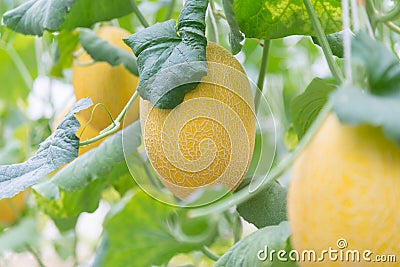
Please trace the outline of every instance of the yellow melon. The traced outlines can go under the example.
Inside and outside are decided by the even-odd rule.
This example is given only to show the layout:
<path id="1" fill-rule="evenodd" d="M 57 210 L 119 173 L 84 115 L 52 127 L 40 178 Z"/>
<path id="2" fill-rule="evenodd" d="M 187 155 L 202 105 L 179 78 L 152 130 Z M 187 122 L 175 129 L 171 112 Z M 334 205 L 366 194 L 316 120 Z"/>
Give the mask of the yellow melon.
<path id="1" fill-rule="evenodd" d="M 399 263 L 387 263 L 367 262 L 362 259 L 362 253 L 368 250 L 372 252 L 369 259 L 374 260 L 376 255 L 395 255 L 400 260 L 400 232 L 398 228 L 400 221 L 400 147 L 393 142 L 386 139 L 380 129 L 369 126 L 362 126 L 356 127 L 340 124 L 335 115 L 330 115 L 323 124 L 314 138 L 295 162 L 292 179 L 288 194 L 288 216 L 293 234 L 291 240 L 294 248 L 300 251 L 314 249 L 319 257 L 322 250 L 335 249 L 341 253 L 347 253 L 351 250 L 358 250 L 361 255 L 361 262 L 352 262 L 352 256 L 344 256 L 344 260 L 331 261 L 326 254 L 323 262 L 304 261 L 300 262 L 300 266 L 399 266 Z"/>
<path id="2" fill-rule="evenodd" d="M 172 110 L 163 110 L 153 107 L 150 102 L 142 99 L 140 103 L 140 113 L 143 137 L 146 150 L 152 165 L 163 183 L 178 197 L 185 198 L 196 189 L 215 184 L 222 185 L 232 190 L 241 182 L 248 168 L 253 152 L 255 136 L 255 127 L 254 102 L 250 84 L 244 70 L 241 65 L 231 53 L 215 43 L 208 43 L 206 53 L 206 57 L 208 64 L 208 74 L 195 89 L 186 94 L 183 102 Z"/>
<path id="3" fill-rule="evenodd" d="M 89 54 L 85 52 L 76 59 L 80 64 L 74 64 L 72 71 L 72 82 L 76 98 L 79 99 L 86 97 L 90 97 L 94 104 L 101 103 L 105 104 L 114 118 L 116 118 L 135 91 L 139 80 L 139 78 L 131 73 L 122 66 L 112 66 L 105 62 L 97 62 L 84 67 L 84 64 L 93 61 Z M 132 53 L 131 49 L 121 40 L 131 34 L 123 29 L 117 27 L 105 26 L 98 30 L 98 36 L 116 47 L 120 48 Z M 91 126 L 100 131 L 112 123 L 108 113 L 100 107 L 94 112 Z M 132 105 L 128 119 L 125 123 L 127 125 L 138 119 L 139 105 L 138 98 Z M 91 116 L 91 108 L 82 112 L 82 119 L 87 122 Z"/>

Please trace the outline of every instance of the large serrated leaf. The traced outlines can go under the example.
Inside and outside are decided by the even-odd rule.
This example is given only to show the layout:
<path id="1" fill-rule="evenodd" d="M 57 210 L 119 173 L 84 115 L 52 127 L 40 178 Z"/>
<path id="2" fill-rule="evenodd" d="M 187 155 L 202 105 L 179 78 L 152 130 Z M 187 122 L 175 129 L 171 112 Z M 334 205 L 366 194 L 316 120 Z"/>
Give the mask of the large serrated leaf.
<path id="1" fill-rule="evenodd" d="M 174 255 L 200 249 L 205 245 L 210 245 L 216 235 L 216 221 L 209 218 L 201 218 L 193 222 L 189 220 L 180 221 L 183 216 L 174 216 L 176 209 L 151 198 L 143 192 L 140 191 L 127 201 L 116 211 L 112 217 L 108 218 L 104 224 L 105 233 L 107 240 L 104 246 L 104 251 L 97 261 L 97 264 L 103 266 L 126 266 L 145 267 L 164 264 L 168 262 Z M 179 222 L 180 226 L 176 229 L 176 218 Z"/>
<path id="2" fill-rule="evenodd" d="M 102 39 L 93 31 L 83 28 L 78 31 L 80 32 L 79 36 L 80 42 L 82 46 L 91 57 L 96 61 L 103 61 L 108 63 L 113 66 L 123 65 L 127 69 L 133 74 L 137 76 L 139 75 L 136 63 L 136 60 L 134 56 L 128 52 L 122 49 L 117 47 Z"/>
<path id="3" fill-rule="evenodd" d="M 177 26 L 175 21 L 171 20 L 153 25 L 124 39 L 126 43 L 130 46 L 137 57 L 137 61 L 140 77 L 140 81 L 138 87 L 138 92 L 142 98 L 150 101 L 155 107 L 165 109 L 172 109 L 183 101 L 185 93 L 195 88 L 203 76 L 207 75 L 206 52 L 207 40 L 205 36 L 205 14 L 208 4 L 207 0 L 196 1 L 194 0 L 187 0 L 179 17 Z"/>
<path id="4" fill-rule="evenodd" d="M 260 192 L 259 192 L 253 197 L 237 206 L 237 210 L 242 217 L 247 221 L 255 225 L 256 227 L 261 228 L 272 225 L 277 225 L 283 221 L 287 220 L 286 215 L 286 205 L 287 189 L 279 184 L 279 183 L 275 181 L 269 186 Z"/>
<path id="5" fill-rule="evenodd" d="M 234 11 L 233 8 L 233 0 L 223 0 L 223 5 L 224 11 L 226 15 L 226 18 L 230 28 L 229 40 L 231 48 L 231 50 L 234 55 L 238 54 L 241 50 L 243 46 L 241 43 L 244 39 L 244 37 L 240 30 L 239 26 L 236 20 L 236 16 Z"/>
<path id="6" fill-rule="evenodd" d="M 74 106 L 67 114 L 52 135 L 48 137 L 45 141 L 41 143 L 39 148 L 35 155 L 23 163 L 0 166 L 0 198 L 9 198 L 40 181 L 47 174 L 57 169 L 62 165 L 68 163 L 78 156 L 79 140 L 75 133 L 80 127 L 79 121 L 75 118 L 74 114 L 89 107 L 92 103 L 90 99 L 86 98 L 79 101 Z"/>
<path id="7" fill-rule="evenodd" d="M 57 31 L 63 28 L 70 30 L 77 27 L 88 27 L 97 22 L 108 20 L 126 15 L 133 11 L 133 6 L 130 0 L 121 0 L 117 1 L 103 0 L 94 1 L 90 0 L 54 0 L 50 1 L 44 0 L 29 0 L 16 8 L 4 13 L 3 20 L 6 26 L 15 31 L 25 34 L 42 36 L 45 30 L 53 31 Z"/>
<path id="8" fill-rule="evenodd" d="M 26 34 L 42 36 L 45 30 L 55 31 L 58 30 L 64 21 L 65 17 L 70 9 L 75 4 L 75 0 L 68 0 L 64 1 L 58 0 L 54 1 L 40 0 L 31 0 L 24 3 L 16 8 L 4 13 L 3 20 L 6 26 L 15 31 Z"/>
<path id="9" fill-rule="evenodd" d="M 260 229 L 238 242 L 221 257 L 213 267 L 257 267 L 268 266 L 273 267 L 284 266 L 288 267 L 297 266 L 297 264 L 288 258 L 288 253 L 291 249 L 289 239 L 291 233 L 288 222 L 283 222 L 277 226 L 271 226 Z M 279 261 L 275 253 L 272 261 L 269 260 L 270 253 L 273 249 L 276 253 L 281 250 L 285 250 L 288 261 Z M 267 257 L 265 261 L 263 261 L 263 257 Z M 261 256 L 261 260 L 257 257 Z"/>
<path id="10" fill-rule="evenodd" d="M 290 0 L 286 1 L 276 0 L 234 0 L 234 9 L 236 13 L 236 17 L 241 30 L 245 34 L 247 38 L 273 39 L 293 35 L 316 35 L 302 0 Z M 341 30 L 341 2 L 338 0 L 311 0 L 318 17 L 321 21 L 325 33 L 330 34 Z"/>
<path id="11" fill-rule="evenodd" d="M 293 125 L 296 132 L 300 139 L 305 134 L 321 110 L 328 100 L 330 94 L 336 87 L 336 86 L 329 84 L 323 80 L 316 77 L 307 87 L 304 93 L 294 98 L 291 104 L 291 114 L 293 121 Z"/>

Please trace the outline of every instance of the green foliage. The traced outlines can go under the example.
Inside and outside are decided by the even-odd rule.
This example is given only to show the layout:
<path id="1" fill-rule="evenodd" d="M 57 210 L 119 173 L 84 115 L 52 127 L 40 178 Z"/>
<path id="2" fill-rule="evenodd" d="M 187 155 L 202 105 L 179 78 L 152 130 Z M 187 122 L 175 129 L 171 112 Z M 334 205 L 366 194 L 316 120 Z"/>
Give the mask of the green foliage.
<path id="1" fill-rule="evenodd" d="M 102 195 L 103 190 L 105 189 L 108 184 L 106 179 L 102 180 L 97 180 L 93 182 L 84 188 L 73 192 L 67 192 L 63 190 L 60 190 L 58 199 L 48 199 L 42 196 L 34 191 L 34 196 L 37 204 L 41 210 L 51 217 L 56 219 L 65 218 L 76 218 L 80 213 L 85 212 L 94 212 L 97 208 Z"/>
<path id="2" fill-rule="evenodd" d="M 335 88 L 335 86 L 327 83 L 323 80 L 316 77 L 309 85 L 306 89 L 304 93 L 293 99 L 291 106 L 291 113 L 293 121 L 294 128 L 299 138 L 302 138 L 318 115 L 321 110 L 328 100 L 330 94 Z"/>
<path id="3" fill-rule="evenodd" d="M 22 4 L 16 8 L 9 11 L 4 14 L 3 19 L 6 26 L 15 31 L 25 34 L 42 36 L 45 30 L 53 31 L 57 31 L 61 29 L 65 29 L 69 30 L 78 27 L 88 27 L 97 22 L 119 17 L 129 14 L 134 10 L 130 0 L 115 1 L 103 0 L 98 1 L 84 0 L 57 0 L 53 1 L 41 0 L 31 0 Z"/>
<path id="4" fill-rule="evenodd" d="M 5 28 L 0 33 L 0 82 L 1 86 L 0 95 L 0 104 L 4 101 L 5 103 L 13 105 L 19 100 L 26 98 L 31 88 L 33 77 L 37 76 L 36 56 L 34 44 L 34 38 L 25 36 L 11 32 L 11 31 Z"/>
<path id="5" fill-rule="evenodd" d="M 292 0 L 288 1 L 272 0 L 236 0 L 234 3 L 234 9 L 236 13 L 236 17 L 241 30 L 246 36 L 246 38 L 274 39 L 292 35 L 314 35 L 313 27 L 309 19 L 302 0 Z M 333 33 L 341 30 L 341 2 L 337 0 L 316 0 L 312 1 L 317 14 L 324 28 L 325 34 Z"/>
<path id="6" fill-rule="evenodd" d="M 96 148 L 92 149 L 81 156 L 69 165 L 65 167 L 52 177 L 52 183 L 67 191 L 72 192 L 83 188 L 91 182 L 98 179 L 108 176 L 116 177 L 115 173 L 127 174 L 127 168 L 123 151 L 122 142 L 122 137 L 123 133 L 121 131 L 106 140 Z M 139 122 L 136 122 L 124 129 L 126 135 L 130 137 L 131 143 L 130 143 L 132 151 L 141 144 L 140 127 Z M 72 176 L 75 179 L 71 179 Z"/>
<path id="7" fill-rule="evenodd" d="M 386 96 L 393 93 L 396 94 L 400 91 L 400 67 L 399 58 L 383 44 L 373 39 L 366 34 L 361 32 L 355 35 L 352 42 L 352 55 L 354 64 L 360 64 L 363 69 L 365 70 L 368 82 L 366 90 L 367 89 L 372 93 L 376 95 Z"/>
<path id="8" fill-rule="evenodd" d="M 269 266 L 273 267 L 284 266 L 297 266 L 297 264 L 291 261 L 284 262 L 277 259 L 274 253 L 274 262 L 268 261 L 268 255 L 267 255 L 267 260 L 263 262 L 257 258 L 257 256 L 260 250 L 265 250 L 266 246 L 269 252 L 273 250 L 277 251 L 282 250 L 286 251 L 286 257 L 291 249 L 289 241 L 290 234 L 291 234 L 288 222 L 283 222 L 276 226 L 271 226 L 260 229 L 238 242 L 220 258 L 214 266 L 215 267 L 254 267 Z M 263 252 L 261 256 L 265 256 Z"/>
<path id="9" fill-rule="evenodd" d="M 102 258 L 101 266 L 130 266 L 145 267 L 155 265 L 160 265 L 168 262 L 174 255 L 201 249 L 203 245 L 208 245 L 212 243 L 216 235 L 216 220 L 208 218 L 198 219 L 194 221 L 188 219 L 183 216 L 176 216 L 176 209 L 154 200 L 142 192 L 137 192 L 134 196 L 127 200 L 120 206 L 116 207 L 116 211 L 112 212 L 113 215 L 106 220 L 104 227 L 107 239 L 104 251 L 105 255 L 97 255 Z"/>
<path id="10" fill-rule="evenodd" d="M 339 32 L 327 35 L 326 37 L 333 54 L 334 55 L 340 58 L 343 58 L 344 49 L 343 48 L 343 31 Z M 318 45 L 320 45 L 318 40 L 316 37 L 312 37 L 313 42 Z"/>
<path id="11" fill-rule="evenodd" d="M 229 35 L 229 40 L 231 48 L 232 53 L 235 55 L 240 52 L 243 46 L 241 43 L 244 39 L 244 37 L 240 30 L 239 26 L 236 20 L 236 16 L 234 11 L 233 8 L 233 0 L 223 0 L 223 5 L 224 11 L 226 15 L 227 21 L 231 30 L 230 34 Z"/>
<path id="12" fill-rule="evenodd" d="M 247 221 L 255 225 L 256 227 L 261 228 L 272 225 L 277 225 L 283 221 L 287 220 L 286 215 L 286 203 L 287 189 L 279 184 L 279 182 L 274 181 L 270 186 L 259 192 L 254 196 L 248 200 L 238 205 L 237 210 L 242 217 Z"/>
<path id="13" fill-rule="evenodd" d="M 353 85 L 344 85 L 330 96 L 333 103 L 334 109 L 341 122 L 354 125 L 359 125 L 368 124 L 382 128 L 386 136 L 400 144 L 400 126 L 398 122 L 398 115 L 400 111 L 400 64 L 398 58 L 382 44 L 372 39 L 365 34 L 361 33 L 355 36 L 352 45 L 352 53 L 355 65 L 364 69 L 367 77 L 367 84 Z"/>
<path id="14" fill-rule="evenodd" d="M 27 247 L 36 247 L 38 244 L 40 235 L 39 235 L 37 223 L 35 219 L 30 217 L 28 217 L 21 221 L 15 226 L 7 231 L 0 233 L 0 254 L 2 254 L 6 251 L 12 250 L 17 252 L 26 251 Z"/>
<path id="15" fill-rule="evenodd" d="M 73 114 L 92 105 L 90 99 L 82 99 L 70 110 L 54 133 L 47 138 L 40 146 L 35 155 L 23 163 L 10 165 L 4 165 L 0 166 L 0 198 L 9 198 L 30 186 L 35 184 L 47 174 L 57 169 L 62 165 L 71 161 L 78 156 L 79 139 L 75 134 L 80 126 L 80 124 Z"/>
<path id="16" fill-rule="evenodd" d="M 202 77 L 207 74 L 206 53 L 206 48 L 207 40 L 205 36 L 205 17 L 208 1 L 206 0 L 199 1 L 189 0 L 185 4 L 177 23 L 173 20 L 155 24 L 123 40 L 130 46 L 137 57 L 140 79 L 138 87 L 138 91 L 141 97 L 151 102 L 155 107 L 165 109 L 172 109 L 183 101 L 185 93 L 195 88 Z"/>
<path id="17" fill-rule="evenodd" d="M 80 32 L 79 37 L 80 43 L 89 55 L 96 61 L 103 61 L 108 63 L 113 66 L 122 65 L 127 69 L 133 74 L 137 76 L 139 75 L 138 70 L 136 64 L 136 60 L 131 54 L 124 50 L 120 48 L 116 47 L 104 40 L 99 37 L 95 32 L 88 29 L 83 28 L 78 31 Z"/>
<path id="18" fill-rule="evenodd" d="M 40 208 L 53 218 L 72 218 L 83 212 L 91 212 L 95 211 L 105 189 L 115 184 L 120 184 L 119 191 L 123 193 L 135 185 L 127 167 L 124 156 L 122 144 L 122 130 L 106 140 L 97 147 L 90 150 L 59 171 L 49 180 L 34 187 L 36 192 L 34 195 Z M 130 144 L 133 152 L 141 144 L 140 133 L 140 125 L 138 121 L 124 129 L 124 134 L 129 136 L 131 141 Z M 136 163 L 138 168 L 143 168 L 141 161 Z M 134 162 L 129 163 L 134 164 Z"/>
<path id="19" fill-rule="evenodd" d="M 66 31 L 62 31 L 54 38 L 57 42 L 57 48 L 55 64 L 53 65 L 50 73 L 52 76 L 61 77 L 63 70 L 71 67 L 73 62 L 73 57 L 72 55 L 76 48 L 79 42 L 79 36 L 77 32 Z"/>

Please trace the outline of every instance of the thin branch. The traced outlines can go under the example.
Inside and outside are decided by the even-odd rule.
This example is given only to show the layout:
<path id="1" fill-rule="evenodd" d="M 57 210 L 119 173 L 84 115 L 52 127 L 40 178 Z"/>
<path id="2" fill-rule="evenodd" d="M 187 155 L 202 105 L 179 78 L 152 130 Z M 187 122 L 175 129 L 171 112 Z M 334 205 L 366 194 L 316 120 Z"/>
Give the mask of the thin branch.
<path id="1" fill-rule="evenodd" d="M 139 9 L 135 1 L 136 0 L 131 0 L 131 4 L 133 8 L 133 12 L 135 13 L 142 25 L 146 28 L 150 26 L 148 22 L 147 21 L 144 16 Z"/>
<path id="2" fill-rule="evenodd" d="M 203 246 L 201 250 L 205 256 L 206 255 L 209 258 L 214 261 L 218 261 L 219 260 L 219 256 L 217 255 L 206 246 Z"/>
<path id="3" fill-rule="evenodd" d="M 338 83 L 342 83 L 344 79 L 343 75 L 341 72 L 339 67 L 336 62 L 334 58 L 325 34 L 322 27 L 320 22 L 312 5 L 310 0 L 303 0 L 315 31 L 317 36 L 317 38 L 321 46 L 329 67 L 331 71 L 333 76 Z"/>
<path id="4" fill-rule="evenodd" d="M 256 92 L 255 98 L 254 103 L 255 101 L 255 111 L 257 115 L 257 113 L 261 96 L 264 90 L 265 76 L 266 76 L 268 61 L 270 49 L 271 42 L 270 40 L 266 40 L 263 46 L 263 51 L 261 64 L 257 85 L 257 89 L 258 87 L 259 92 Z"/>
<path id="5" fill-rule="evenodd" d="M 173 12 L 175 7 L 176 1 L 177 0 L 171 0 L 171 2 L 168 9 L 166 14 L 164 20 L 168 20 L 172 18 Z"/>
<path id="6" fill-rule="evenodd" d="M 351 37 L 350 22 L 349 1 L 347 0 L 342 0 L 342 19 L 343 23 L 344 41 L 344 58 L 345 76 L 347 80 L 349 82 L 353 80 L 352 76 L 351 55 Z"/>

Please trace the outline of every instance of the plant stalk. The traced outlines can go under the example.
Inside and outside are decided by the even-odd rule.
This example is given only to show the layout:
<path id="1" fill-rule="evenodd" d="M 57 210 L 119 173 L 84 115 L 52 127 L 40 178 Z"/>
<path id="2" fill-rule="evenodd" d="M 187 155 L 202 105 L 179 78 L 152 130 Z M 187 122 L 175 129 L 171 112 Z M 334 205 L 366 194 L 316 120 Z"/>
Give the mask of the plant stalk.
<path id="1" fill-rule="evenodd" d="M 341 72 L 339 67 L 335 61 L 330 47 L 320 22 L 312 5 L 310 0 L 303 0 L 304 3 L 309 16 L 311 20 L 313 26 L 316 33 L 316 36 L 318 40 L 321 45 L 323 52 L 333 76 L 338 83 L 341 84 L 344 80 L 343 74 Z"/>
<path id="2" fill-rule="evenodd" d="M 146 28 L 150 26 L 148 22 L 147 21 L 144 16 L 139 9 L 135 1 L 136 0 L 131 0 L 131 4 L 133 8 L 133 12 L 135 13 L 142 25 Z"/>
<path id="3" fill-rule="evenodd" d="M 259 92 L 256 92 L 254 101 L 255 105 L 255 113 L 257 114 L 258 109 L 261 96 L 263 92 L 264 88 L 266 72 L 267 72 L 267 68 L 269 55 L 270 50 L 271 40 L 265 40 L 263 47 L 262 60 L 258 79 L 257 86 Z"/>

